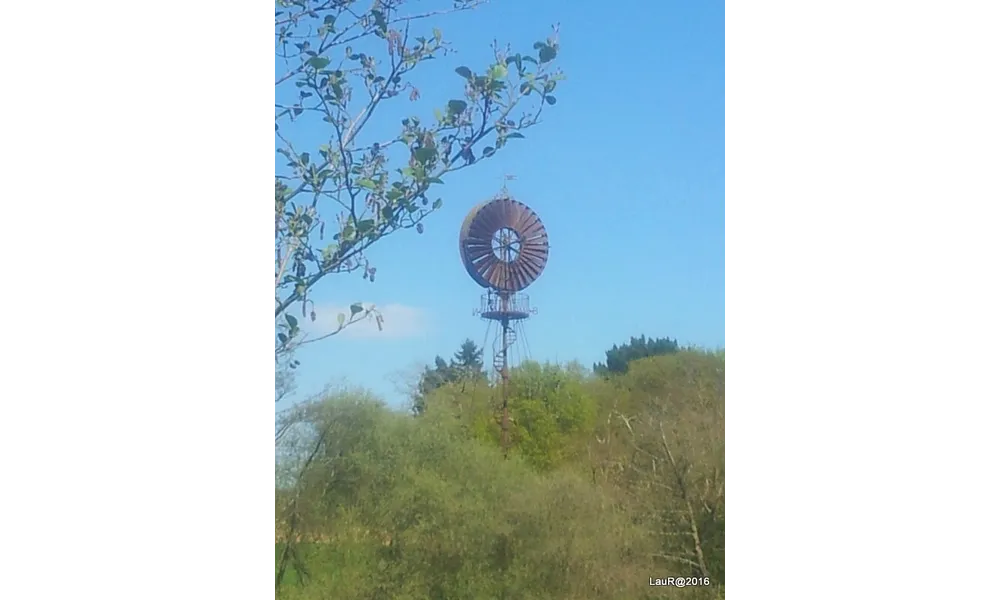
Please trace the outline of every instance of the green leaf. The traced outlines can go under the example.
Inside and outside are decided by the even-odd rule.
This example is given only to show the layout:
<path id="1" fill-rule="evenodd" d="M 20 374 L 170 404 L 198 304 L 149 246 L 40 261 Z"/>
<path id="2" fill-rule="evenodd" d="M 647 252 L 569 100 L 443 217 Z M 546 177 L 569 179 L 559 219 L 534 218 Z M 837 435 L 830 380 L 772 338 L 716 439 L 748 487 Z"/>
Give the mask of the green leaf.
<path id="1" fill-rule="evenodd" d="M 508 73 L 507 68 L 503 65 L 498 64 L 491 67 L 489 74 L 490 78 L 496 80 L 505 79 Z"/>
<path id="2" fill-rule="evenodd" d="M 327 58 L 319 56 L 314 56 L 307 61 L 307 64 L 317 70 L 323 69 L 330 64 L 330 60 Z"/>
<path id="3" fill-rule="evenodd" d="M 441 184 L 445 183 L 438 177 L 433 177 L 428 179 L 428 182 L 434 184 Z"/>
<path id="4" fill-rule="evenodd" d="M 436 154 L 436 150 L 433 148 L 424 147 L 413 150 L 413 155 L 416 160 L 424 163 L 428 162 L 432 160 Z"/>
<path id="5" fill-rule="evenodd" d="M 372 190 L 376 189 L 376 183 L 372 180 L 367 178 L 363 178 L 355 181 L 355 183 L 359 186 L 367 189 Z"/>
<path id="6" fill-rule="evenodd" d="M 556 104 L 557 99 L 553 96 L 549 95 L 550 96 L 545 96 L 545 100 L 549 105 L 553 105 Z"/>
<path id="7" fill-rule="evenodd" d="M 297 319 L 290 314 L 286 313 L 285 316 L 287 322 L 289 326 L 293 330 L 297 328 Z"/>
<path id="8" fill-rule="evenodd" d="M 355 303 L 350 306 L 350 308 L 352 317 L 357 314 L 361 312 L 363 312 L 364 309 L 361 303 Z"/>
<path id="9" fill-rule="evenodd" d="M 467 107 L 467 102 L 460 100 L 450 100 L 448 103 L 448 110 L 453 114 L 459 114 L 465 111 Z"/>
<path id="10" fill-rule="evenodd" d="M 539 59 L 540 63 L 546 63 L 551 61 L 556 58 L 557 51 L 552 45 L 546 45 L 539 49 Z"/>
<path id="11" fill-rule="evenodd" d="M 384 34 L 387 30 L 387 23 L 385 14 L 380 10 L 372 10 L 371 13 L 375 20 L 376 27 Z"/>
<path id="12" fill-rule="evenodd" d="M 339 327 L 343 327 L 346 318 L 344 314 L 343 313 L 339 313 L 337 317 Z"/>
<path id="13" fill-rule="evenodd" d="M 359 235 L 364 235 L 374 228 L 374 220 L 370 219 L 360 220 L 357 227 Z"/>
<path id="14" fill-rule="evenodd" d="M 288 336 L 283 333 L 279 333 L 277 337 L 282 344 L 287 344 L 288 340 Z"/>
<path id="15" fill-rule="evenodd" d="M 492 147 L 488 146 L 483 149 L 483 157 L 487 157 L 491 156 L 495 153 L 495 149 Z"/>
<path id="16" fill-rule="evenodd" d="M 455 72 L 464 78 L 468 79 L 472 77 L 472 73 L 469 67 L 461 66 L 457 68 L 456 67 Z"/>
<path id="17" fill-rule="evenodd" d="M 299 159 L 303 164 L 308 165 L 310 161 L 310 154 L 305 152 L 300 155 Z"/>
<path id="18" fill-rule="evenodd" d="M 524 139 L 525 137 L 524 135 L 520 133 L 515 131 L 510 133 L 506 136 L 508 140 L 509 139 Z"/>
<path id="19" fill-rule="evenodd" d="M 441 207 L 443 203 L 441 198 L 435 200 L 432 206 L 432 208 L 436 210 L 437 209 L 441 208 Z"/>

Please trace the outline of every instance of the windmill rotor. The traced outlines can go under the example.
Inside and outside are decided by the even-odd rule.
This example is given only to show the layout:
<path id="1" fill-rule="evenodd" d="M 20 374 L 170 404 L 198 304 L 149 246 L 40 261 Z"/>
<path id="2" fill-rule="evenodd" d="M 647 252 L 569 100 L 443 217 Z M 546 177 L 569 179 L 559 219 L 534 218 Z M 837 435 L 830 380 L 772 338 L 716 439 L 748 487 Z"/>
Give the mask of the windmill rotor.
<path id="1" fill-rule="evenodd" d="M 540 219 L 534 211 L 524 204 L 506 195 L 480 204 L 473 208 L 467 216 L 462 226 L 459 237 L 461 258 L 468 273 L 480 286 L 503 293 L 515 293 L 526 288 L 540 276 L 547 262 L 549 249 L 547 233 Z"/>

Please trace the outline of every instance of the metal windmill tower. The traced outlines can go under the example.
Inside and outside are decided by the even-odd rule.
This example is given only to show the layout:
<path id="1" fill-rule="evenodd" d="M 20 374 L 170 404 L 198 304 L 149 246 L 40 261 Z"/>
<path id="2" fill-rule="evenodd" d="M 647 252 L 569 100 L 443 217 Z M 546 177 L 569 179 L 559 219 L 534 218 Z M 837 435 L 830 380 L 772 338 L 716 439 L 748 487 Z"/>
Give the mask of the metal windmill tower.
<path id="1" fill-rule="evenodd" d="M 474 207 L 463 222 L 459 237 L 461 257 L 467 271 L 474 281 L 487 290 L 481 299 L 481 307 L 477 312 L 483 319 L 499 323 L 500 331 L 494 342 L 493 366 L 499 377 L 499 385 L 502 402 L 500 423 L 501 427 L 501 439 L 505 457 L 509 449 L 509 415 L 508 411 L 509 353 L 516 341 L 515 324 L 525 320 L 536 311 L 530 309 L 528 295 L 520 293 L 539 277 L 547 263 L 549 248 L 547 233 L 539 217 L 527 206 L 511 197 L 505 188 L 497 197 Z"/>

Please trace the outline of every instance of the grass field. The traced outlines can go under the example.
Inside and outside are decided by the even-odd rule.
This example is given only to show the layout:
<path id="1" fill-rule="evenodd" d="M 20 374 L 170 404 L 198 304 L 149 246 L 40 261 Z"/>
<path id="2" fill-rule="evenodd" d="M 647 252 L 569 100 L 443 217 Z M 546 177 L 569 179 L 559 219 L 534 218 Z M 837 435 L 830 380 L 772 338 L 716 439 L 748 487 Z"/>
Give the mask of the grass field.
<path id="1" fill-rule="evenodd" d="M 304 577 L 290 565 L 286 570 L 280 590 L 280 598 L 295 600 L 341 599 L 346 600 L 378 599 L 393 600 L 448 599 L 452 598 L 550 600 L 555 597 L 570 599 L 579 597 L 571 593 L 564 596 L 532 593 L 533 584 L 526 580 L 520 580 L 515 573 L 506 581 L 481 573 L 471 578 L 455 577 L 450 573 L 440 572 L 440 580 L 418 564 L 392 557 L 390 547 L 379 544 L 339 545 L 332 542 L 305 542 L 294 545 L 309 574 Z M 723 600 L 725 589 L 721 586 L 675 588 L 648 586 L 646 575 L 636 574 L 636 580 L 630 600 L 644 600 L 656 598 L 673 598 L 693 600 Z M 276 543 L 276 571 L 284 550 L 284 543 Z"/>

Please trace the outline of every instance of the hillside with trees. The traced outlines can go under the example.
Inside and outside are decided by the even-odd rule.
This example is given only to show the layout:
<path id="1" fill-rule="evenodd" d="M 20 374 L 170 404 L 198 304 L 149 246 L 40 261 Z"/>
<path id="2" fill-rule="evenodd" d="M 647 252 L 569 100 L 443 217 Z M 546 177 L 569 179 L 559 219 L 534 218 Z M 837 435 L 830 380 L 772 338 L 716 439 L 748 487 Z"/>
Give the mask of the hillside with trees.
<path id="1" fill-rule="evenodd" d="M 596 363 L 593 368 L 595 372 L 604 375 L 615 373 L 619 374 L 627 372 L 630 362 L 643 358 L 668 354 L 677 352 L 679 348 L 677 341 L 667 338 L 647 339 L 644 334 L 639 337 L 631 337 L 629 342 L 620 346 L 616 344 L 606 351 L 606 361 L 602 363 Z"/>
<path id="2" fill-rule="evenodd" d="M 477 385 L 452 379 L 425 393 L 420 414 L 394 410 L 360 390 L 344 390 L 285 414 L 278 441 L 277 564 L 281 595 L 291 598 L 596 598 L 722 597 L 725 575 L 724 542 L 724 354 L 687 350 L 635 360 L 626 373 L 601 377 L 574 363 L 566 366 L 528 362 L 513 369 L 511 383 L 512 458 L 503 460 L 497 423 L 498 393 L 485 377 Z M 649 578 L 669 576 L 709 577 L 712 586 L 666 590 L 649 586 Z"/>

